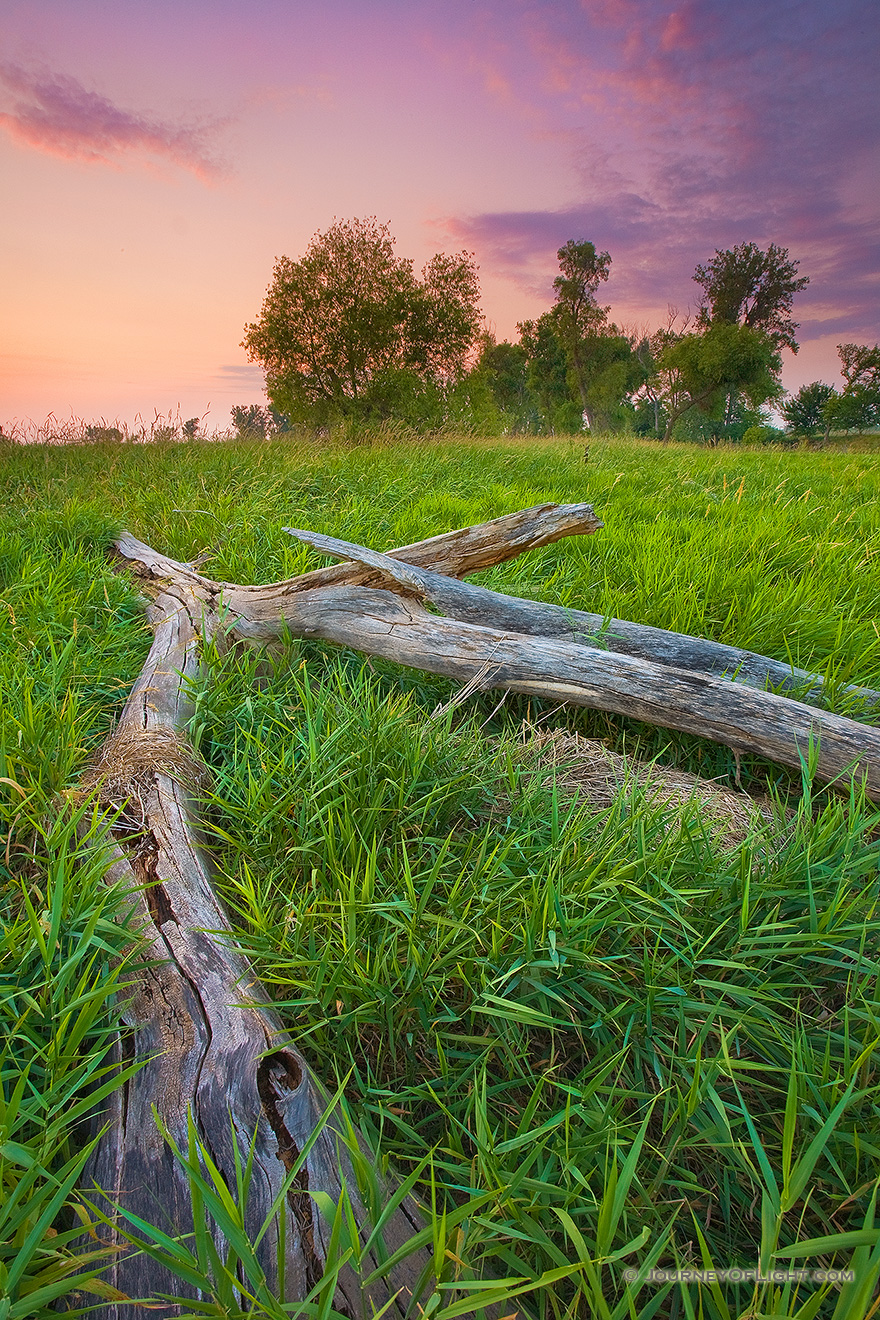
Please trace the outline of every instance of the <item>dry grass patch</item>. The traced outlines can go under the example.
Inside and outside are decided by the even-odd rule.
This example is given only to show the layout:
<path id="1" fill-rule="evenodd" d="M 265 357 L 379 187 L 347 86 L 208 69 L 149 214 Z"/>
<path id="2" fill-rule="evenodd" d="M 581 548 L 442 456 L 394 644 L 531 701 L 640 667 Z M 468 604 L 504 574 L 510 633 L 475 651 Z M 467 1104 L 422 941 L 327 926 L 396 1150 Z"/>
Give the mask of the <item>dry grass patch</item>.
<path id="1" fill-rule="evenodd" d="M 724 845 L 740 845 L 757 827 L 762 829 L 774 823 L 773 803 L 720 785 L 691 773 L 670 768 L 656 762 L 645 763 L 613 751 L 600 741 L 561 730 L 540 730 L 523 726 L 523 757 L 529 768 L 551 771 L 543 781 L 546 787 L 554 784 L 565 800 L 580 796 L 602 810 L 609 810 L 622 790 L 643 789 L 650 804 L 667 806 L 677 814 L 696 810 L 710 832 Z"/>
<path id="2" fill-rule="evenodd" d="M 207 786 L 207 769 L 181 736 L 168 729 L 135 730 L 118 730 L 104 742 L 88 766 L 77 790 L 77 797 L 84 797 L 97 791 L 102 806 L 121 812 L 130 818 L 137 803 L 142 824 L 143 814 L 142 794 L 154 775 L 162 774 L 194 792 Z"/>

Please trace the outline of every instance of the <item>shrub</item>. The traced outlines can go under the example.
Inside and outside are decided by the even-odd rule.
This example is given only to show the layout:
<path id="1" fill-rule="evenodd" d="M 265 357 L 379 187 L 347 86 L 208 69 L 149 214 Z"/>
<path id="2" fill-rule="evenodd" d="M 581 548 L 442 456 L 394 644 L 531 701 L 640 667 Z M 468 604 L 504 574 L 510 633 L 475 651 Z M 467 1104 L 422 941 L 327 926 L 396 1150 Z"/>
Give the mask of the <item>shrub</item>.
<path id="1" fill-rule="evenodd" d="M 125 438 L 122 430 L 117 426 L 108 426 L 103 423 L 85 425 L 85 441 L 90 442 L 106 442 L 121 443 Z"/>
<path id="2" fill-rule="evenodd" d="M 766 445 L 780 442 L 784 437 L 784 433 L 779 429 L 770 425 L 758 424 L 753 424 L 746 429 L 742 437 L 742 443 L 746 445 Z"/>

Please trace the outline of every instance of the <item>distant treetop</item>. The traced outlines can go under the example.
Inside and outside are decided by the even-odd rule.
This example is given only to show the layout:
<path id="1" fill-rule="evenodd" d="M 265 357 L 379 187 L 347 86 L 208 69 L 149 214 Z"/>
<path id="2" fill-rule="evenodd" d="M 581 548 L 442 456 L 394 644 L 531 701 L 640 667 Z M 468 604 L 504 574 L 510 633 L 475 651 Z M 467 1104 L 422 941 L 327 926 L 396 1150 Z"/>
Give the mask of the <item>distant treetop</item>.
<path id="1" fill-rule="evenodd" d="M 747 242 L 725 251 L 717 250 L 709 261 L 696 267 L 693 279 L 703 288 L 703 299 L 699 314 L 699 323 L 705 330 L 709 325 L 720 323 L 744 325 L 767 334 L 777 348 L 786 347 L 797 353 L 795 334 L 798 327 L 791 314 L 794 294 L 807 286 L 810 277 L 797 276 L 798 261 L 789 259 L 788 250 L 772 243 L 765 252 L 754 243 Z"/>

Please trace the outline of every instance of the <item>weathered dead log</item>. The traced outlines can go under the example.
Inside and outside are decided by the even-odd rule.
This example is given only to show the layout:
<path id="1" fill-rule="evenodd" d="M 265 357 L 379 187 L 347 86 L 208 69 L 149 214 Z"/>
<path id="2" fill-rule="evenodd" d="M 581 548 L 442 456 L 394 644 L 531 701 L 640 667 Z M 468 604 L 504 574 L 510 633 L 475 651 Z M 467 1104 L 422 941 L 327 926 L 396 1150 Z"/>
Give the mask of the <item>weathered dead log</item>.
<path id="1" fill-rule="evenodd" d="M 405 551 L 394 552 L 393 557 L 412 566 L 409 571 L 380 563 L 382 556 L 352 543 L 308 531 L 284 527 L 284 531 L 328 555 L 352 561 L 376 571 L 388 583 L 394 583 L 432 603 L 449 618 L 533 636 L 558 638 L 656 663 L 723 677 L 762 689 L 770 686 L 798 690 L 802 698 L 819 697 L 825 685 L 822 677 L 798 667 L 744 649 L 701 638 L 566 607 L 517 598 L 456 580 L 459 574 L 447 575 L 409 559 Z M 867 711 L 880 708 L 880 691 L 852 685 L 843 689 Z"/>
<path id="2" fill-rule="evenodd" d="M 855 769 L 875 798 L 880 798 L 880 730 L 709 675 L 599 649 L 571 638 L 572 611 L 561 611 L 570 632 L 562 637 L 525 635 L 523 606 L 529 605 L 451 580 L 562 536 L 593 531 L 600 525 L 589 506 L 545 506 L 382 555 L 348 543 L 301 534 L 327 552 L 346 555 L 352 562 L 263 588 L 216 583 L 126 535 L 117 542 L 119 553 L 162 589 L 152 608 L 155 640 L 115 737 L 163 742 L 162 755 L 129 788 L 143 815 L 136 847 L 119 865 L 143 891 L 142 912 L 155 959 L 127 1008 L 135 1057 L 148 1062 L 111 1100 L 106 1115 L 110 1125 L 89 1171 L 97 1184 L 127 1208 L 177 1234 L 190 1229 L 187 1186 L 152 1118 L 153 1103 L 173 1139 L 185 1146 L 188 1109 L 213 1160 L 231 1179 L 235 1152 L 255 1148 L 255 1176 L 249 1211 L 253 1232 L 266 1216 L 295 1152 L 303 1148 L 327 1100 L 230 937 L 230 925 L 215 895 L 191 820 L 186 786 L 167 764 L 167 734 L 181 734 L 188 714 L 185 684 L 196 672 L 198 638 L 222 631 L 254 641 L 275 640 L 284 625 L 295 635 L 325 639 L 484 688 L 499 688 L 606 710 L 693 733 L 797 768 L 818 738 L 818 776 L 828 782 Z M 309 1155 L 282 1244 L 290 1301 L 302 1295 L 322 1270 L 325 1230 L 304 1190 L 319 1188 L 338 1198 L 343 1177 L 355 1202 L 356 1189 L 332 1119 Z M 421 1261 L 415 1257 L 367 1298 L 351 1275 L 341 1277 L 338 1304 L 357 1317 L 400 1291 L 389 1315 L 407 1309 Z M 143 1258 L 121 1256 L 108 1278 L 131 1297 L 183 1290 Z M 403 1204 L 386 1235 L 391 1250 L 409 1237 L 418 1217 L 411 1202 Z M 276 1284 L 276 1240 L 268 1232 L 261 1247 L 267 1278 Z M 105 1320 L 129 1316 L 122 1303 L 101 1309 Z M 446 618 L 428 612 L 424 598 L 446 612 Z M 505 619 L 505 627 L 486 627 L 488 619 Z"/>
<path id="3" fill-rule="evenodd" d="M 777 695 L 706 675 L 553 639 L 540 639 L 451 620 L 429 613 L 419 602 L 385 591 L 345 587 L 301 594 L 287 603 L 284 622 L 294 636 L 321 638 L 431 672 L 474 683 L 484 690 L 500 689 L 612 712 L 707 738 L 741 753 L 753 753 L 797 770 L 808 757 L 811 743 L 819 743 L 816 776 L 825 783 L 841 779 L 857 766 L 871 796 L 880 800 L 880 730 Z M 263 624 L 246 630 L 253 640 L 259 640 Z"/>
<path id="4" fill-rule="evenodd" d="M 142 918 L 150 963 L 124 1010 L 129 1056 L 145 1065 L 112 1096 L 99 1122 L 109 1124 L 86 1172 L 85 1185 L 104 1189 L 104 1211 L 112 1215 L 114 1202 L 173 1235 L 193 1231 L 187 1180 L 153 1118 L 153 1108 L 178 1146 L 186 1151 L 188 1112 L 212 1159 L 234 1188 L 235 1144 L 243 1164 L 253 1143 L 255 1161 L 245 1221 L 254 1241 L 293 1162 L 317 1126 L 329 1098 L 289 1038 L 247 962 L 236 949 L 227 917 L 211 888 L 205 860 L 191 822 L 187 790 L 169 771 L 168 730 L 180 732 L 189 713 L 185 684 L 195 675 L 198 612 L 184 590 L 160 595 L 149 610 L 156 631 L 150 653 L 121 718 L 114 738 L 130 747 L 133 738 L 141 741 L 140 774 L 129 790 L 141 816 L 131 856 L 120 855 L 114 875 L 130 882 Z M 283 1251 L 288 1300 L 301 1299 L 323 1272 L 328 1231 L 306 1189 L 321 1189 L 338 1201 L 343 1177 L 363 1226 L 369 1231 L 337 1117 L 330 1120 L 311 1149 L 290 1200 Z M 419 1252 L 365 1294 L 349 1268 L 340 1275 L 336 1305 L 354 1317 L 370 1314 L 369 1302 L 381 1307 L 399 1292 L 390 1314 L 403 1315 L 427 1256 Z M 122 1252 L 103 1276 L 130 1298 L 189 1292 L 187 1287 L 143 1255 Z M 386 1243 L 393 1251 L 422 1227 L 416 1206 L 407 1198 L 388 1228 Z M 270 1287 L 277 1288 L 278 1222 L 264 1237 L 258 1253 Z M 115 1320 L 139 1314 L 139 1308 L 115 1302 L 94 1313 Z M 154 741 L 162 771 L 144 773 Z"/>
<path id="5" fill-rule="evenodd" d="M 187 685 L 198 673 L 198 636 L 217 632 L 232 596 L 277 619 L 280 601 L 334 582 L 383 580 L 360 564 L 325 570 L 264 589 L 217 584 L 125 535 L 117 547 L 150 580 L 164 584 L 148 611 L 155 632 L 151 650 L 99 767 L 113 778 L 115 800 L 137 804 L 137 828 L 118 858 L 114 873 L 132 888 L 151 960 L 125 1007 L 127 1059 L 144 1065 L 109 1100 L 98 1120 L 107 1127 L 86 1172 L 86 1183 L 103 1189 L 102 1208 L 113 1217 L 113 1203 L 175 1235 L 193 1230 L 188 1183 L 154 1119 L 153 1109 L 177 1146 L 186 1150 L 188 1114 L 192 1114 L 200 1141 L 228 1180 L 234 1182 L 236 1150 L 244 1163 L 253 1142 L 254 1170 L 247 1207 L 247 1227 L 255 1239 L 294 1161 L 315 1130 L 329 1099 L 286 1033 L 246 960 L 236 949 L 229 922 L 211 887 L 206 861 L 192 823 L 187 780 L 192 759 L 181 739 L 190 713 Z M 302 1298 L 321 1275 L 326 1255 L 326 1230 L 307 1191 L 321 1189 L 338 1202 L 343 1179 L 362 1230 L 370 1230 L 336 1115 L 322 1128 L 292 1193 L 282 1249 L 288 1301 Z M 408 555 L 467 573 L 567 535 L 588 533 L 602 526 L 589 507 L 550 505 L 404 547 Z M 386 1280 L 364 1291 L 350 1269 L 340 1273 L 335 1305 L 357 1318 L 391 1302 L 391 1315 L 402 1315 L 418 1296 L 418 1277 L 430 1257 L 419 1251 L 400 1264 Z M 146 1256 L 122 1251 L 105 1274 L 106 1281 L 131 1298 L 188 1290 Z M 397 1250 L 421 1227 L 417 1206 L 407 1197 L 383 1233 L 387 1249 Z M 278 1223 L 263 1237 L 259 1254 L 270 1287 L 277 1288 Z M 94 1312 L 103 1320 L 123 1320 L 136 1312 L 128 1303 L 111 1303 Z"/>
<path id="6" fill-rule="evenodd" d="M 604 526 L 589 504 L 562 505 L 544 504 L 481 524 L 456 530 L 386 552 L 391 556 L 454 577 L 461 577 L 498 564 L 568 536 L 592 534 Z M 283 603 L 291 596 L 304 591 L 333 586 L 350 585 L 373 586 L 382 582 L 383 576 L 360 564 L 348 563 L 320 569 L 289 579 L 264 585 L 243 585 L 214 581 L 196 572 L 193 567 L 169 558 L 125 532 L 115 542 L 119 554 L 132 562 L 136 571 L 154 580 L 184 583 L 194 597 L 212 610 L 216 609 L 222 594 L 225 616 L 224 627 L 234 630 L 235 616 L 240 612 L 251 622 L 262 620 L 276 622 L 283 610 Z"/>
<path id="7" fill-rule="evenodd" d="M 419 593 L 449 617 L 528 635 L 566 639 L 579 644 L 728 679 L 764 690 L 767 686 L 797 691 L 802 701 L 820 700 L 826 682 L 823 677 L 794 665 L 735 646 L 573 608 L 523 599 L 454 581 L 565 536 L 591 533 L 603 527 L 590 505 L 543 505 L 472 528 L 463 529 L 385 552 L 393 558 L 429 572 Z M 351 561 L 264 586 L 245 586 L 213 581 L 124 533 L 116 543 L 119 552 L 150 578 L 186 581 L 196 596 L 214 611 L 222 595 L 225 607 L 224 626 L 230 636 L 272 643 L 282 633 L 285 601 L 300 592 L 330 586 L 353 585 L 373 586 L 388 582 L 388 575 L 350 554 L 354 544 L 312 533 L 283 529 L 328 554 L 347 558 Z M 868 714 L 880 709 L 880 691 L 848 684 L 842 689 Z"/>

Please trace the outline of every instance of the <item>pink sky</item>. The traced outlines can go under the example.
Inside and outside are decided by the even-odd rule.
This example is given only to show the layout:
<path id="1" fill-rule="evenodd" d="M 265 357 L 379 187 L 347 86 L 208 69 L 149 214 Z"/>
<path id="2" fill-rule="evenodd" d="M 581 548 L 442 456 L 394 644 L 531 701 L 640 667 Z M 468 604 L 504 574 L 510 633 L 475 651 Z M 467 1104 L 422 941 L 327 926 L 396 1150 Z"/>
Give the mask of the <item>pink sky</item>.
<path id="1" fill-rule="evenodd" d="M 473 250 L 480 267 L 484 313 L 500 339 L 551 304 L 557 248 L 569 239 L 590 239 L 613 256 L 607 298 L 616 320 L 652 328 L 695 302 L 694 266 L 742 240 L 785 245 L 812 283 L 794 304 L 802 350 L 785 360 L 785 385 L 836 378 L 836 343 L 880 340 L 879 90 L 880 11 L 873 0 L 682 0 L 556 0 L 552 4 L 494 0 L 267 0 L 166 3 L 162 0 L 6 0 L 0 44 L 0 288 L 0 423 L 55 416 L 129 420 L 177 411 L 225 427 L 231 405 L 261 400 L 262 377 L 240 348 L 245 322 L 256 318 L 277 255 L 301 256 L 311 236 L 337 218 L 373 215 L 390 223 L 400 252 L 421 267 L 435 251 Z"/>

